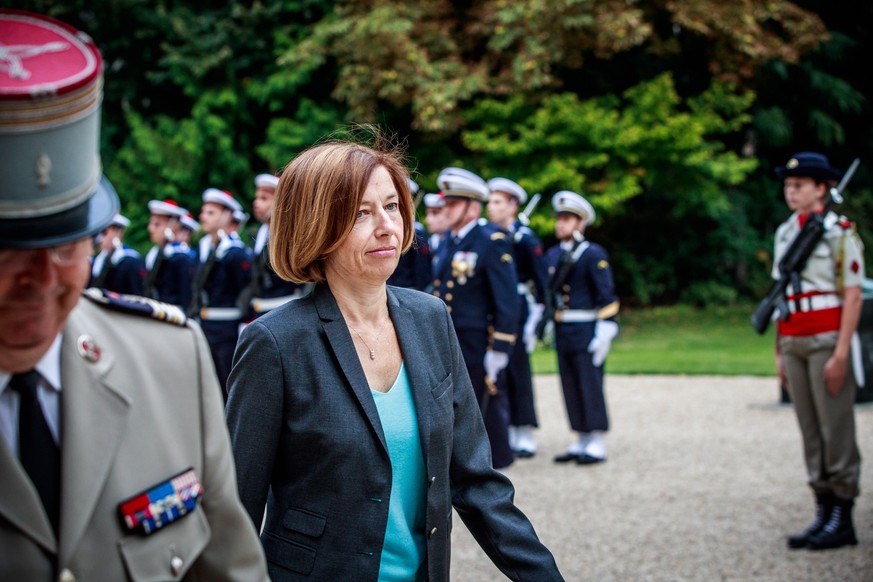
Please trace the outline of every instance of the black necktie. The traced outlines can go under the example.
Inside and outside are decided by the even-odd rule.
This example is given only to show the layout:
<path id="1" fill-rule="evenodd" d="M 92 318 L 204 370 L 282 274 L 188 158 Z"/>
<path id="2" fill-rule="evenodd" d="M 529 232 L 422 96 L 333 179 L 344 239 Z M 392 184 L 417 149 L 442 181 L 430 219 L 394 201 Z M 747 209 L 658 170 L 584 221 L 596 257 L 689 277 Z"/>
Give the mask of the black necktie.
<path id="1" fill-rule="evenodd" d="M 19 453 L 20 461 L 37 490 L 50 521 L 56 533 L 58 532 L 60 496 L 60 451 L 51 434 L 37 396 L 39 377 L 38 372 L 32 371 L 13 375 L 8 386 L 20 395 L 19 421 Z"/>

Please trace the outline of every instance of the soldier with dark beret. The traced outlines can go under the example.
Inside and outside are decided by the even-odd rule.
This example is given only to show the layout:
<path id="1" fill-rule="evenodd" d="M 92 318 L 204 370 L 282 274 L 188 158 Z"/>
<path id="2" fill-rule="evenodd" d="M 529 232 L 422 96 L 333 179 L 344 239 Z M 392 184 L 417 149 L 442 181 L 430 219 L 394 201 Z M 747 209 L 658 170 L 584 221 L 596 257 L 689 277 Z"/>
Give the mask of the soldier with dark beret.
<path id="1" fill-rule="evenodd" d="M 829 210 L 823 217 L 825 231 L 800 274 L 789 283 L 786 298 L 790 313 L 786 320 L 778 322 L 777 341 L 791 399 L 801 433 L 809 485 L 815 497 L 815 518 L 806 530 L 788 538 L 788 548 L 826 549 L 858 544 L 852 520 L 853 500 L 858 496 L 861 460 L 855 436 L 854 405 L 857 383 L 851 367 L 851 349 L 862 307 L 861 285 L 864 277 L 863 247 L 851 221 Z M 773 278 L 780 278 L 779 263 L 812 213 L 823 213 L 831 185 L 841 178 L 842 172 L 830 166 L 828 158 L 819 152 L 796 153 L 783 167 L 776 168 L 777 176 L 782 179 L 785 200 L 792 214 L 776 231 L 773 270 Z"/>

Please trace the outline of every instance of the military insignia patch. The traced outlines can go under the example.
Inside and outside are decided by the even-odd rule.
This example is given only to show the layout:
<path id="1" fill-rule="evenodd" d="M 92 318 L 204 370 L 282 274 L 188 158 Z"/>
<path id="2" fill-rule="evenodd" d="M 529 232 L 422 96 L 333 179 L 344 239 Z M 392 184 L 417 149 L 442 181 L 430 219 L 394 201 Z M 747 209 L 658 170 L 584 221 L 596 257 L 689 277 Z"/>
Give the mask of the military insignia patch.
<path id="1" fill-rule="evenodd" d="M 599 269 L 605 269 L 609 267 L 609 262 L 604 259 L 602 259 L 598 262 L 597 267 Z"/>
<path id="2" fill-rule="evenodd" d="M 158 484 L 120 503 L 118 507 L 120 516 L 126 529 L 132 532 L 137 532 L 147 535 L 183 517 L 195 509 L 197 501 L 202 495 L 202 488 L 193 468 L 189 468 L 166 481 Z"/>
<path id="3" fill-rule="evenodd" d="M 505 234 L 501 232 L 496 232 L 491 235 L 490 240 L 494 241 L 495 240 L 502 240 L 507 238 Z"/>

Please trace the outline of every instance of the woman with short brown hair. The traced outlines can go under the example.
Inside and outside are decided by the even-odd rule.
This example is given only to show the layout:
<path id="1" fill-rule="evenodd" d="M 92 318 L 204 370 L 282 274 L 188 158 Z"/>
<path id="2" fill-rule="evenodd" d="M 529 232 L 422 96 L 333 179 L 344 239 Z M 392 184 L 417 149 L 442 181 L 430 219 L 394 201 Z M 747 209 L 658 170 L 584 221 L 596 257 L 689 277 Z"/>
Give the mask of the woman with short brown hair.
<path id="1" fill-rule="evenodd" d="M 412 238 L 412 210 L 406 172 L 396 151 L 332 141 L 304 151 L 283 171 L 277 193 L 272 261 L 278 274 L 297 282 L 317 282 L 312 292 L 255 320 L 241 334 L 231 375 L 227 415 L 242 499 L 255 527 L 260 530 L 272 580 L 449 580 L 452 510 L 453 506 L 496 566 L 511 580 L 562 580 L 553 557 L 538 539 L 527 518 L 513 505 L 514 490 L 508 479 L 493 469 L 487 435 L 447 308 L 441 300 L 417 291 L 385 285 Z"/>

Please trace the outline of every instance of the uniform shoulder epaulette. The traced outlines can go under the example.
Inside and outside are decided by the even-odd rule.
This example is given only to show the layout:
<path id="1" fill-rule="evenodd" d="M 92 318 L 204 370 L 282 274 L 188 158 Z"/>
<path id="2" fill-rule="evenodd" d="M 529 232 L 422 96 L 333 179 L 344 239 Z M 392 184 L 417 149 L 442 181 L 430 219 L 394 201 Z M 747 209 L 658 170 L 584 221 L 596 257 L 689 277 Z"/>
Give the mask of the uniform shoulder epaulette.
<path id="1" fill-rule="evenodd" d="M 507 238 L 506 234 L 504 232 L 498 231 L 493 233 L 492 233 L 489 239 L 493 241 L 498 240 L 503 240 Z"/>
<path id="2" fill-rule="evenodd" d="M 165 322 L 180 326 L 185 326 L 187 321 L 185 313 L 177 306 L 148 298 L 135 295 L 121 294 L 98 288 L 89 288 L 82 292 L 84 296 L 96 304 L 106 308 L 124 313 L 149 317 L 156 320 Z"/>

